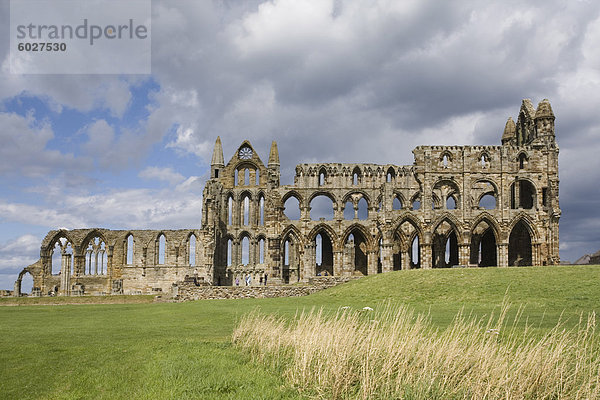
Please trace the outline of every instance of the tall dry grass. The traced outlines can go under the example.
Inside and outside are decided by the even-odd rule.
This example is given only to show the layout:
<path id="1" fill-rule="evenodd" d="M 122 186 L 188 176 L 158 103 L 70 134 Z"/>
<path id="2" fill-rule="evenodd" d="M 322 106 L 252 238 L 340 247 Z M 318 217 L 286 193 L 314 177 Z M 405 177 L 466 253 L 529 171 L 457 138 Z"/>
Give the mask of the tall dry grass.
<path id="1" fill-rule="evenodd" d="M 255 312 L 243 318 L 233 335 L 233 342 L 262 362 L 281 369 L 292 384 L 316 397 L 337 399 L 342 398 L 384 399 L 397 398 L 432 399 L 600 399 L 600 352 L 595 327 L 595 313 L 582 320 L 573 328 L 567 329 L 560 322 L 543 337 L 533 335 L 530 328 L 515 328 L 521 314 L 520 310 L 512 322 L 507 323 L 507 306 L 503 306 L 499 316 L 483 321 L 459 313 L 447 329 L 437 330 L 427 316 L 415 314 L 407 307 L 393 307 L 388 305 L 377 311 L 341 310 L 335 315 L 327 315 L 322 311 L 303 312 L 291 321 Z"/>

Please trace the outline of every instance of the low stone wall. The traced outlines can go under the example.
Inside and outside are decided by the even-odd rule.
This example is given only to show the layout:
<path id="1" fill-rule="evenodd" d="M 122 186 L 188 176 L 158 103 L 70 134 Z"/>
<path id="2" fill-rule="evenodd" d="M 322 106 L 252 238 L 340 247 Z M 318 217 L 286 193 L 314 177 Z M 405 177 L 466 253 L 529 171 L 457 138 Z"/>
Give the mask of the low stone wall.
<path id="1" fill-rule="evenodd" d="M 305 296 L 349 281 L 357 278 L 341 277 L 317 277 L 309 281 L 308 284 L 279 286 L 280 285 L 254 286 L 197 286 L 192 282 L 179 282 L 173 285 L 169 294 L 158 299 L 160 300 L 181 302 L 194 300 L 217 299 L 269 298 L 282 297 L 292 297 Z"/>

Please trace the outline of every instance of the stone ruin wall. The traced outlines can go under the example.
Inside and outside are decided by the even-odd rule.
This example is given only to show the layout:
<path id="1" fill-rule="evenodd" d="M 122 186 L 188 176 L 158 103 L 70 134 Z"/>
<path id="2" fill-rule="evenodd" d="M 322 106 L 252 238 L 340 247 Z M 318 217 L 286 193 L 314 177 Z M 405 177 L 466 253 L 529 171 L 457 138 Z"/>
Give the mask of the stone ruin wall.
<path id="1" fill-rule="evenodd" d="M 343 277 L 370 275 L 400 269 L 464 266 L 559 265 L 558 238 L 559 203 L 558 198 L 558 147 L 555 140 L 553 111 L 546 99 L 535 109 L 529 100 L 524 100 L 516 123 L 509 117 L 502 138 L 502 146 L 419 146 L 413 150 L 414 164 L 409 166 L 368 164 L 315 163 L 297 165 L 293 185 L 280 185 L 280 167 L 277 145 L 273 142 L 266 166 L 248 141 L 243 142 L 229 162 L 225 165 L 220 139 L 216 143 L 211 166 L 211 177 L 205 185 L 200 228 L 179 230 L 131 230 L 82 229 L 51 231 L 42 243 L 39 261 L 23 270 L 15 285 L 15 294 L 19 293 L 22 274 L 31 273 L 34 279 L 35 294 L 48 295 L 161 293 L 187 276 L 211 285 L 234 285 L 252 275 L 252 285 L 258 285 L 266 273 L 269 284 L 278 285 L 310 280 L 319 274 Z M 324 197 L 330 200 L 332 219 L 316 219 L 310 214 L 318 211 L 312 200 Z M 89 257 L 103 252 L 106 260 L 97 274 Z M 52 267 L 53 251 L 63 251 L 58 274 Z M 287 217 L 297 200 L 299 217 L 292 219 Z M 165 260 L 159 260 L 161 236 L 164 236 Z"/>

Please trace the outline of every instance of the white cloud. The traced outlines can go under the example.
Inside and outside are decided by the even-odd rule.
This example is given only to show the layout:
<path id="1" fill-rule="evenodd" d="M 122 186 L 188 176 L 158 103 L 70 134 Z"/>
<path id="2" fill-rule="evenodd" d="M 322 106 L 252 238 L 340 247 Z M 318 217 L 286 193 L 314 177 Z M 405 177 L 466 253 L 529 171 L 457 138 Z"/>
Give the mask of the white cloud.
<path id="1" fill-rule="evenodd" d="M 147 167 L 139 173 L 139 177 L 144 179 L 165 181 L 174 185 L 178 184 L 184 181 L 186 178 L 182 175 L 176 172 L 170 167 L 165 168 L 155 167 Z"/>
<path id="2" fill-rule="evenodd" d="M 4 243 L 0 244 L 0 274 L 5 272 L 16 273 L 20 272 L 21 270 L 39 259 L 39 252 L 42 239 L 32 235 L 24 235 Z M 16 279 L 16 275 L 12 280 Z"/>
<path id="3" fill-rule="evenodd" d="M 32 177 L 46 176 L 59 171 L 74 169 L 84 169 L 88 167 L 88 160 L 75 157 L 73 153 L 63 153 L 57 150 L 48 149 L 47 144 L 54 136 L 51 126 L 46 122 L 35 121 L 32 116 L 27 118 L 13 113 L 0 112 L 0 150 L 0 173 L 9 175 L 14 174 Z"/>

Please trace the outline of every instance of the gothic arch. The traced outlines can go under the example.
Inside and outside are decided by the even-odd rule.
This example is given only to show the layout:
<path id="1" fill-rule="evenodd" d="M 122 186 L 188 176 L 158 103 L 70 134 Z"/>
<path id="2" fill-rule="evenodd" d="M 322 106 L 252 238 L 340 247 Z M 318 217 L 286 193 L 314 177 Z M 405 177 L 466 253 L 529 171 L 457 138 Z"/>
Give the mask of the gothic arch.
<path id="1" fill-rule="evenodd" d="M 97 237 L 105 243 L 107 247 L 107 252 L 108 250 L 109 244 L 105 236 L 100 230 L 94 229 L 88 233 L 79 245 L 83 256 L 83 252 L 85 252 L 85 248 L 89 245 L 90 240 L 92 240 Z"/>
<path id="2" fill-rule="evenodd" d="M 324 196 L 329 198 L 333 203 L 334 207 L 337 207 L 337 200 L 334 194 L 329 191 L 325 190 L 314 190 L 310 195 L 307 200 L 307 206 L 310 206 L 311 202 L 317 197 L 320 196 Z"/>
<path id="3" fill-rule="evenodd" d="M 523 221 L 529 232 L 531 236 L 532 244 L 540 241 L 538 230 L 535 227 L 535 223 L 529 215 L 524 212 L 522 212 L 515 216 L 508 226 L 507 233 L 507 237 L 508 237 L 516 225 L 521 221 Z"/>
<path id="4" fill-rule="evenodd" d="M 312 229 L 308 235 L 307 234 L 307 239 L 309 242 L 315 240 L 316 236 L 322 231 L 325 231 L 331 240 L 331 241 L 334 246 L 334 250 L 339 250 L 339 238 L 334 229 L 330 226 L 324 223 L 320 223 Z"/>
<path id="5" fill-rule="evenodd" d="M 74 242 L 66 230 L 62 229 L 57 232 L 47 241 L 48 237 L 43 241 L 42 248 L 46 251 L 48 256 L 50 256 L 56 244 L 61 238 L 65 238 L 68 242 L 75 246 Z"/>
<path id="6" fill-rule="evenodd" d="M 359 189 L 354 189 L 356 190 L 351 190 L 346 193 L 342 198 L 342 203 L 344 204 L 351 200 L 352 195 L 355 194 L 360 194 L 367 202 L 367 206 L 370 207 L 372 203 L 371 204 L 371 199 L 370 197 L 365 190 Z"/>
<path id="7" fill-rule="evenodd" d="M 289 198 L 294 197 L 296 198 L 301 206 L 303 205 L 304 199 L 300 192 L 296 190 L 289 190 L 282 196 L 281 201 L 281 207 L 284 207 L 285 203 Z"/>
<path id="8" fill-rule="evenodd" d="M 444 212 L 444 213 L 434 220 L 430 225 L 432 234 L 434 233 L 440 225 L 445 221 L 447 221 L 455 231 L 458 239 L 459 243 L 462 243 L 462 238 L 463 240 L 462 233 L 463 227 L 461 222 L 452 214 L 448 212 Z"/>
<path id="9" fill-rule="evenodd" d="M 497 241 L 502 240 L 502 231 L 499 224 L 494 216 L 487 212 L 482 212 L 476 217 L 471 224 L 470 229 L 471 232 L 483 221 L 487 223 L 491 227 L 493 231 Z"/>
<path id="10" fill-rule="evenodd" d="M 299 229 L 294 225 L 290 224 L 283 230 L 280 237 L 282 238 L 282 243 L 291 235 L 293 235 L 296 239 L 300 245 L 304 246 L 304 240 L 302 240 L 303 237 Z"/>
<path id="11" fill-rule="evenodd" d="M 341 241 L 339 244 L 342 248 L 347 241 L 349 236 L 354 230 L 358 230 L 362 234 L 366 241 L 368 251 L 374 249 L 374 243 L 373 238 L 365 226 L 359 223 L 354 223 L 347 228 L 346 228 L 341 236 Z"/>
<path id="12" fill-rule="evenodd" d="M 414 227 L 418 233 L 421 238 L 424 231 L 419 219 L 415 217 L 411 212 L 405 212 L 397 218 L 392 224 L 393 229 L 391 230 L 395 233 L 404 222 L 410 222 Z"/>

